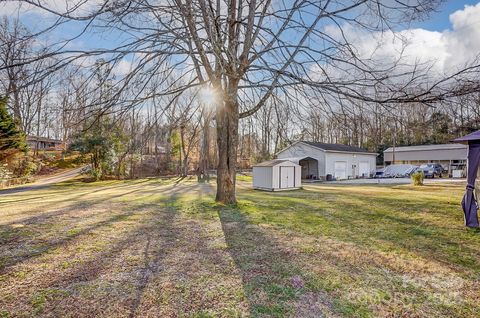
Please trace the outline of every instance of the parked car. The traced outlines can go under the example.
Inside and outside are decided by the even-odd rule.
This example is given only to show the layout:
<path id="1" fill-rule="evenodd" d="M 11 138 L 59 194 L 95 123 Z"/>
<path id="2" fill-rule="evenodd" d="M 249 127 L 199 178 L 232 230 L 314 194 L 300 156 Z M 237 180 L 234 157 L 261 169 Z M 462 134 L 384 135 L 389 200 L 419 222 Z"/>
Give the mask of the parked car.
<path id="1" fill-rule="evenodd" d="M 444 171 L 443 167 L 440 164 L 436 163 L 430 163 L 426 164 L 423 164 L 416 169 L 416 173 L 422 171 L 424 174 L 425 178 L 435 178 L 436 176 L 441 178 Z"/>
<path id="2" fill-rule="evenodd" d="M 375 171 L 374 178 L 384 178 L 384 169 L 386 168 L 381 168 L 379 169 L 378 169 Z"/>

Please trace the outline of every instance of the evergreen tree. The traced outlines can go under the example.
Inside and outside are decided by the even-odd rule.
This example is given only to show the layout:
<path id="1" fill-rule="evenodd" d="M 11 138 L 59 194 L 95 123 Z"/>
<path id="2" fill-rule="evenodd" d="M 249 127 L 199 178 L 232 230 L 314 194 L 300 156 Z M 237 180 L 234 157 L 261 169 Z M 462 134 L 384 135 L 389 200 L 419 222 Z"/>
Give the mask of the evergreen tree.
<path id="1" fill-rule="evenodd" d="M 88 124 L 89 128 L 81 132 L 74 138 L 74 142 L 70 145 L 70 149 L 80 151 L 82 154 L 90 156 L 91 169 L 90 171 L 95 180 L 99 180 L 112 175 L 116 172 L 118 177 L 124 169 L 123 162 L 120 157 L 125 153 L 128 143 L 128 139 L 122 128 L 114 120 L 107 116 L 100 116 L 93 119 L 93 122 Z"/>
<path id="2" fill-rule="evenodd" d="M 6 107 L 7 103 L 7 99 L 4 97 L 0 97 L 0 160 L 1 160 L 14 153 L 18 151 L 26 151 L 27 147 L 25 135 L 19 130 L 15 121 L 11 115 L 8 112 Z"/>

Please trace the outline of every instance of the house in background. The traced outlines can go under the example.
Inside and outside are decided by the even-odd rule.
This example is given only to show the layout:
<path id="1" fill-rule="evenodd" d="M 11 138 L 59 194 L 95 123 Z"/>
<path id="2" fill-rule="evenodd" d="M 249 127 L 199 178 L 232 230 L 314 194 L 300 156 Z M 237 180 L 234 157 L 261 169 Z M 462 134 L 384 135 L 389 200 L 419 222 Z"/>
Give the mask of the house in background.
<path id="1" fill-rule="evenodd" d="M 28 147 L 32 150 L 40 150 L 57 151 L 61 151 L 65 149 L 65 146 L 62 140 L 52 139 L 44 137 L 31 136 L 27 136 L 27 139 L 26 137 Z"/>
<path id="2" fill-rule="evenodd" d="M 357 147 L 345 145 L 302 141 L 298 141 L 277 153 L 277 158 L 288 160 L 301 165 L 301 178 L 315 180 L 346 179 L 353 178 L 368 177 L 372 175 L 376 168 L 376 158 L 378 154 L 369 152 L 365 149 Z"/>

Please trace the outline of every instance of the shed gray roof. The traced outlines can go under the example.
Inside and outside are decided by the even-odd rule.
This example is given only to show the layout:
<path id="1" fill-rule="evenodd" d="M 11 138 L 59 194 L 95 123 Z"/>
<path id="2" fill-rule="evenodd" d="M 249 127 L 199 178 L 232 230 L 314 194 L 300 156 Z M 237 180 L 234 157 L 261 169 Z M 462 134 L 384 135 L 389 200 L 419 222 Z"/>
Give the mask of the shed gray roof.
<path id="1" fill-rule="evenodd" d="M 330 151 L 352 152 L 367 153 L 369 152 L 369 151 L 363 148 L 352 146 L 340 144 L 333 144 L 316 142 L 302 141 L 304 143 L 323 150 Z"/>
<path id="2" fill-rule="evenodd" d="M 468 145 L 452 143 L 450 144 L 441 144 L 429 145 L 407 146 L 395 147 L 395 152 L 399 152 L 420 151 L 430 151 L 439 150 L 460 149 L 466 149 Z M 387 149 L 383 152 L 393 152 L 393 147 L 391 147 Z"/>
<path id="3" fill-rule="evenodd" d="M 275 166 L 279 164 L 284 162 L 288 162 L 290 160 L 282 159 L 276 159 L 268 161 L 267 161 L 256 164 L 253 166 L 262 167 L 266 167 Z"/>

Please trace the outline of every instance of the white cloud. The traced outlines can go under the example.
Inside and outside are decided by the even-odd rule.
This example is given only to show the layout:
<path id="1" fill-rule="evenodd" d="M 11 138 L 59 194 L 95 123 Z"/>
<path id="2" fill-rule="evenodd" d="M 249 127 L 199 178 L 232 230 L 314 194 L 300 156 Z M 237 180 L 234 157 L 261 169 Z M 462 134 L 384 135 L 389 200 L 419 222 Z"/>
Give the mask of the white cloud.
<path id="1" fill-rule="evenodd" d="M 452 67 L 459 67 L 477 57 L 480 53 L 480 2 L 476 6 L 467 6 L 462 10 L 457 11 L 450 15 L 450 21 L 453 27 L 452 31 L 445 31 L 443 35 L 447 45 L 447 51 L 449 55 L 449 59 L 447 62 L 447 66 Z"/>
<path id="2" fill-rule="evenodd" d="M 397 32 L 371 33 L 363 33 L 352 28 L 347 28 L 346 32 L 347 36 L 353 43 L 358 55 L 363 58 L 372 58 L 375 62 L 386 65 L 399 59 L 402 63 L 412 65 L 417 62 L 433 65 L 432 71 L 440 73 L 447 73 L 455 70 L 474 60 L 480 53 L 480 3 L 474 6 L 467 6 L 462 10 L 456 11 L 450 15 L 450 21 L 453 29 L 439 32 L 422 29 L 410 29 Z"/>
<path id="3" fill-rule="evenodd" d="M 132 62 L 125 59 L 123 59 L 113 67 L 113 73 L 118 77 L 122 77 L 128 74 L 132 71 L 133 66 Z"/>
<path id="4" fill-rule="evenodd" d="M 57 12 L 62 13 L 70 12 L 74 9 L 74 15 L 84 14 L 93 8 L 103 2 L 103 0 L 40 0 L 36 2 L 44 8 L 21 1 L 13 0 L 0 0 L 0 16 L 4 15 L 7 16 L 12 16 L 28 14 L 34 14 L 46 16 L 51 15 L 48 11 L 42 8 L 50 9 Z"/>
<path id="5" fill-rule="evenodd" d="M 35 7 L 29 4 L 18 2 L 20 1 L 7 1 L 9 0 L 0 2 L 0 15 L 9 16 L 14 16 L 26 13 L 34 12 L 36 9 Z"/>

